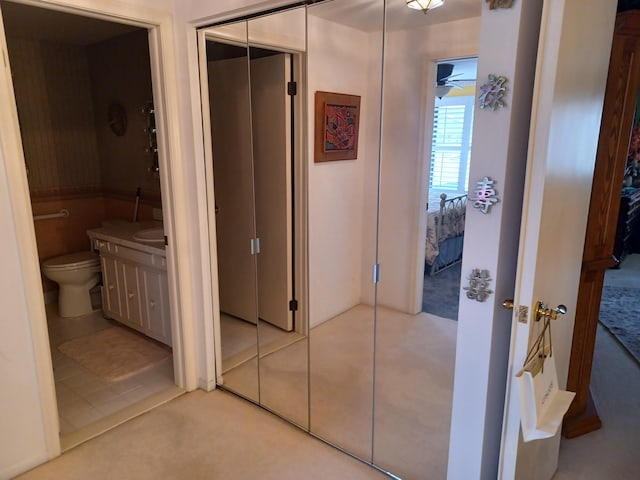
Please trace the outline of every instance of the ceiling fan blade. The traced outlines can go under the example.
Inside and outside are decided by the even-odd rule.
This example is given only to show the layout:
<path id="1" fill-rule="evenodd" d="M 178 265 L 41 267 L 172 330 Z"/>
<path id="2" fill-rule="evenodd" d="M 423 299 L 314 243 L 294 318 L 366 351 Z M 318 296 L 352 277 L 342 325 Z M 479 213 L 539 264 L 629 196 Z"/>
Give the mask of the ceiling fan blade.
<path id="1" fill-rule="evenodd" d="M 440 85 L 453 73 L 454 65 L 449 63 L 438 63 L 437 66 L 436 83 Z"/>

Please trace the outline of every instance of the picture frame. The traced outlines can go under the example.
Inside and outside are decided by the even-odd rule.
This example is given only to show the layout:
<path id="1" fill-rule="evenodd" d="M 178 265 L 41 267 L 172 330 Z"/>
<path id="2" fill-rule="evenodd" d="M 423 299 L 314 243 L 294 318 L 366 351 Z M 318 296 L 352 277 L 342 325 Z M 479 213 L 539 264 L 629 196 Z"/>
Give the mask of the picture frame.
<path id="1" fill-rule="evenodd" d="M 359 122 L 361 97 L 357 95 L 344 94 L 320 91 L 315 91 L 315 120 L 314 163 L 357 159 L 358 149 Z"/>

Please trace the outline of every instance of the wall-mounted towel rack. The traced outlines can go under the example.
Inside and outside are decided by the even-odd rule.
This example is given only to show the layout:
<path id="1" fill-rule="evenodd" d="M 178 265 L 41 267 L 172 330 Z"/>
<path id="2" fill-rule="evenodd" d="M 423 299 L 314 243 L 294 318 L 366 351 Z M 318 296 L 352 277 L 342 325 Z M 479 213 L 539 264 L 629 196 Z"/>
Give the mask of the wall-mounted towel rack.
<path id="1" fill-rule="evenodd" d="M 56 218 L 69 217 L 70 213 L 67 209 L 63 209 L 58 212 L 58 213 L 35 215 L 33 217 L 34 220 L 38 220 L 51 219 Z"/>

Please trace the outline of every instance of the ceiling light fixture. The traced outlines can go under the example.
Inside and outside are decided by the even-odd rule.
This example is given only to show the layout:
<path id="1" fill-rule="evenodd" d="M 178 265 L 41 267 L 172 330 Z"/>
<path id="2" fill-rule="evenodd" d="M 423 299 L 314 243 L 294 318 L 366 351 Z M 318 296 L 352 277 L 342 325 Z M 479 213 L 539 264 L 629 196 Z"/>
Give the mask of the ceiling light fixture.
<path id="1" fill-rule="evenodd" d="M 439 7 L 443 5 L 445 0 L 407 0 L 406 4 L 410 8 L 417 10 L 422 10 L 425 14 L 429 10 Z"/>

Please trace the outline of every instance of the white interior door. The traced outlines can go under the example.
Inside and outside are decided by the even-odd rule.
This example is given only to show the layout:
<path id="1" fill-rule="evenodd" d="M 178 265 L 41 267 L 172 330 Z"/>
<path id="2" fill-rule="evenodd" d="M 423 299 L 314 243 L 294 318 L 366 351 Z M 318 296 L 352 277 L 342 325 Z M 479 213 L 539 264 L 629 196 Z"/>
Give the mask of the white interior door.
<path id="1" fill-rule="evenodd" d="M 515 375 L 522 366 L 530 345 L 540 330 L 542 322 L 535 322 L 534 306 L 537 300 L 554 307 L 564 303 L 569 311 L 552 322 L 553 354 L 557 367 L 559 388 L 565 388 L 569 363 L 585 232 L 615 16 L 615 2 L 589 2 L 588 9 L 582 0 L 545 1 L 533 111 L 515 293 L 515 304 L 529 307 L 529 318 L 525 324 L 514 319 L 511 340 L 500 470 L 499 478 L 550 479 L 557 468 L 560 434 L 552 438 L 524 443 L 520 432 L 521 410 Z"/>
<path id="2" fill-rule="evenodd" d="M 538 299 L 550 305 L 566 304 L 569 311 L 552 325 L 553 345 L 561 389 L 566 381 L 585 230 L 613 28 L 616 2 L 602 2 L 574 0 L 533 0 L 529 2 L 514 2 L 512 8 L 493 10 L 483 3 L 479 51 L 478 86 L 488 83 L 489 75 L 503 75 L 507 80 L 504 108 L 475 110 L 469 196 L 473 199 L 476 182 L 486 176 L 492 178 L 499 200 L 485 216 L 469 204 L 466 220 L 463 265 L 463 286 L 474 269 L 486 270 L 490 276 L 488 300 L 480 302 L 461 292 L 448 470 L 449 479 L 493 478 L 508 479 L 550 479 L 557 466 L 559 437 L 523 444 L 520 429 L 520 401 L 514 376 L 521 368 L 538 327 L 529 314 L 525 324 L 518 321 L 517 312 L 519 305 L 532 309 Z M 514 298 L 514 315 L 502 308 L 502 300 Z"/>
<path id="3" fill-rule="evenodd" d="M 216 216 L 216 231 L 220 304 L 220 311 L 256 324 L 256 285 L 255 256 L 251 252 L 251 239 L 255 238 L 254 214 L 253 179 L 248 61 L 245 57 L 213 61 L 208 64 L 213 157 L 213 168 Z"/>
<path id="4" fill-rule="evenodd" d="M 292 298 L 292 202 L 291 179 L 291 98 L 287 92 L 287 84 L 290 78 L 291 66 L 289 54 L 279 54 L 251 60 L 251 98 L 253 133 L 256 210 L 256 230 L 260 243 L 260 252 L 257 257 L 258 273 L 258 317 L 289 332 L 293 327 L 293 313 L 289 308 L 289 302 Z"/>

